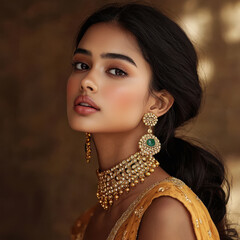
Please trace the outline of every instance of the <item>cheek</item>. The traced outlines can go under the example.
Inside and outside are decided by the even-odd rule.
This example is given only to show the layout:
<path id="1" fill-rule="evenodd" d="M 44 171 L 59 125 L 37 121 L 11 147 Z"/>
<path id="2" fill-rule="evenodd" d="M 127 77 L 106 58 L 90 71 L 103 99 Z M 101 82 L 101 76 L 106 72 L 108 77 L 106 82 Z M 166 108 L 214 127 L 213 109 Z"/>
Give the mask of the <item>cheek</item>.
<path id="1" fill-rule="evenodd" d="M 139 89 L 137 91 L 136 88 L 127 86 L 128 87 L 109 87 L 104 90 L 104 97 L 109 104 L 114 108 L 116 108 L 116 110 L 122 110 L 127 111 L 125 110 L 129 109 L 133 110 L 133 107 L 140 106 L 143 101 L 144 92 Z"/>

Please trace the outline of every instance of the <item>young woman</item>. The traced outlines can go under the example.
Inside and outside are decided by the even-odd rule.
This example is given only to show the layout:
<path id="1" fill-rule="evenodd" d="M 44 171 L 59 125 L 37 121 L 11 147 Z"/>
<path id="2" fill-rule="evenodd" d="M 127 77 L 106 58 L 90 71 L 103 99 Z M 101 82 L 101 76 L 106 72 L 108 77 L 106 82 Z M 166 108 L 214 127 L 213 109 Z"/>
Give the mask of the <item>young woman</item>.
<path id="1" fill-rule="evenodd" d="M 202 92 L 197 72 L 197 58 L 193 45 L 179 26 L 156 9 L 145 4 L 130 3 L 128 4 L 109 4 L 92 14 L 83 24 L 78 34 L 73 59 L 73 70 L 68 80 L 67 93 L 67 109 L 69 124 L 73 130 L 86 132 L 86 159 L 88 163 L 91 157 L 91 140 L 92 138 L 97 151 L 99 167 L 97 171 L 98 181 L 97 198 L 99 202 L 79 217 L 72 229 L 72 239 L 77 240 L 81 239 L 88 240 L 122 239 L 157 240 L 232 239 L 238 235 L 234 229 L 228 229 L 225 218 L 227 197 L 221 185 L 227 183 L 223 164 L 217 157 L 202 148 L 175 136 L 176 129 L 197 115 L 201 104 Z"/>

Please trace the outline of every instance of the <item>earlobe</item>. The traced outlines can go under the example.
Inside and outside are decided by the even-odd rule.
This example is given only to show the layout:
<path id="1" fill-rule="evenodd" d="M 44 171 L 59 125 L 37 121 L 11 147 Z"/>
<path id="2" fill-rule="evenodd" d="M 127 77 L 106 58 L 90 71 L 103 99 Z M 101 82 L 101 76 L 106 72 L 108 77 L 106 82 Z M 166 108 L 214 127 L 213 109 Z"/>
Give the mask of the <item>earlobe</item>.
<path id="1" fill-rule="evenodd" d="M 173 97 L 168 91 L 164 90 L 163 90 L 159 92 L 155 92 L 154 95 L 155 95 L 152 100 L 153 104 L 150 107 L 150 112 L 152 112 L 158 116 L 159 117 L 165 114 L 172 106 L 174 102 L 174 98 Z"/>

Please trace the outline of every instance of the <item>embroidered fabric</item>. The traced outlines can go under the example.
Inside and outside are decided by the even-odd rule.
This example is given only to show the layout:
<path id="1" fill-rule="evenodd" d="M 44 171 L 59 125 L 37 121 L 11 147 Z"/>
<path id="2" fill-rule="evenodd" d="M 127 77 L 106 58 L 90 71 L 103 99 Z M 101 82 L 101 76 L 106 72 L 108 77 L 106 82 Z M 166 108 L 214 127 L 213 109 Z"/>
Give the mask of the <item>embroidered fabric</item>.
<path id="1" fill-rule="evenodd" d="M 127 209 L 116 222 L 109 235 L 107 240 L 136 240 L 140 223 L 143 215 L 146 210 L 154 199 L 163 196 L 169 196 L 174 198 L 180 201 L 186 208 L 189 212 L 191 216 L 194 230 L 197 240 L 204 240 L 209 239 L 220 240 L 219 235 L 217 230 L 210 216 L 208 211 L 202 202 L 188 186 L 182 181 L 173 177 L 169 177 L 159 182 L 157 182 L 145 189 Z M 95 205 L 80 216 L 74 225 L 72 231 L 72 240 L 83 240 L 84 234 L 90 219 L 93 215 L 95 209 L 97 205 Z"/>

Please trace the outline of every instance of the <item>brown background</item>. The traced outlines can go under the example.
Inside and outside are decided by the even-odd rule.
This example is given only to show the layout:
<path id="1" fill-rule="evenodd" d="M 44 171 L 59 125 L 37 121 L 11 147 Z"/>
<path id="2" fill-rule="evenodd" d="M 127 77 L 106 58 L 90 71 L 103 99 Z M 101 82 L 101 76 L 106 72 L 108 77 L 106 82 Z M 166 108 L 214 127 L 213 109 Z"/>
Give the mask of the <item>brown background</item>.
<path id="1" fill-rule="evenodd" d="M 61 240 L 69 238 L 70 227 L 75 218 L 85 209 L 95 203 L 96 181 L 95 171 L 97 167 L 96 158 L 89 165 L 85 165 L 84 154 L 84 135 L 73 131 L 68 125 L 66 113 L 66 82 L 71 69 L 71 56 L 74 44 L 74 38 L 81 22 L 86 15 L 98 7 L 110 1 L 75 1 L 15 0 L 11 1 L 1 1 L 0 18 L 0 53 L 1 131 L 0 214 L 0 240 L 56 239 Z M 185 29 L 197 47 L 200 58 L 201 68 L 201 75 L 206 86 L 206 94 L 204 106 L 198 119 L 185 128 L 185 133 L 192 136 L 196 136 L 205 142 L 215 146 L 224 157 L 229 168 L 229 174 L 233 176 L 233 194 L 229 206 L 232 218 L 238 221 L 240 200 L 238 183 L 240 179 L 240 150 L 239 145 L 240 125 L 240 76 L 240 31 L 239 27 L 240 17 L 240 2 L 233 0 L 224 1 L 216 0 L 161 0 L 157 4 L 163 9 Z"/>

